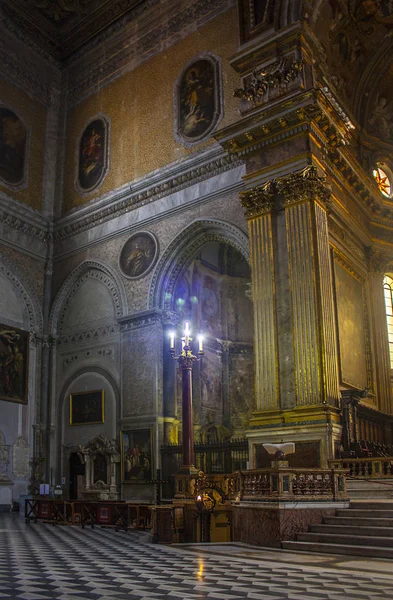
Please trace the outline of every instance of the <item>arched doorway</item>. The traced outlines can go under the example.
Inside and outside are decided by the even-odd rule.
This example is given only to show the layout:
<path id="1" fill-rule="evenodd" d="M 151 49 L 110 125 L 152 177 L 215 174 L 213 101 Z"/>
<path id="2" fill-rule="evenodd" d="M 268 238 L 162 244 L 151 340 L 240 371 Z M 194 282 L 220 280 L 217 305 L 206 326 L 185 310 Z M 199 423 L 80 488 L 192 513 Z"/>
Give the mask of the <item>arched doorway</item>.
<path id="1" fill-rule="evenodd" d="M 179 274 L 174 284 L 171 305 L 172 310 L 178 317 L 178 335 L 181 335 L 182 324 L 186 319 L 191 322 L 194 333 L 201 332 L 205 335 L 205 354 L 202 360 L 194 369 L 193 384 L 194 420 L 196 439 L 203 442 L 222 441 L 228 438 L 244 436 L 253 407 L 254 390 L 253 323 L 250 289 L 250 267 L 243 255 L 231 245 L 220 241 L 206 241 Z M 175 411 L 177 419 L 181 422 L 181 386 L 179 369 L 175 371 Z"/>
<path id="2" fill-rule="evenodd" d="M 78 492 L 80 496 L 80 493 L 84 490 L 85 470 L 85 465 L 81 461 L 78 453 L 75 452 L 70 455 L 69 464 L 69 497 L 71 501 L 78 499 Z"/>

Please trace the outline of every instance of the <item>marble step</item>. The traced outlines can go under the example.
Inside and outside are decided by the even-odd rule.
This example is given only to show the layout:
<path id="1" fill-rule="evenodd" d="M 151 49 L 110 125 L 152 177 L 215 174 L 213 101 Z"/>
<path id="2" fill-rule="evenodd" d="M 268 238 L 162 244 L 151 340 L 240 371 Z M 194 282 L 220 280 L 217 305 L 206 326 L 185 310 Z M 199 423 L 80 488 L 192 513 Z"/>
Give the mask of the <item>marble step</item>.
<path id="1" fill-rule="evenodd" d="M 377 528 L 386 527 L 393 527 L 393 519 L 376 518 L 372 518 L 366 517 L 364 518 L 347 516 L 340 517 L 336 516 L 337 517 L 324 517 L 324 523 L 331 525 L 356 526 L 365 527 L 363 526 L 379 527 Z"/>
<path id="2" fill-rule="evenodd" d="M 342 535 L 349 535 L 381 537 L 393 537 L 393 526 L 389 527 L 379 527 L 369 524 L 369 526 L 357 526 L 351 523 L 344 525 L 323 523 L 321 524 L 311 525 L 310 532 L 315 533 L 337 534 Z"/>
<path id="3" fill-rule="evenodd" d="M 337 517 L 349 517 L 353 518 L 357 517 L 362 518 L 382 518 L 393 519 L 393 510 L 381 510 L 349 508 L 350 509 L 337 509 L 336 514 Z"/>
<path id="4" fill-rule="evenodd" d="M 355 509 L 378 510 L 389 510 L 393 512 L 393 501 L 385 500 L 379 500 L 374 502 L 370 500 L 355 500 L 350 502 L 350 510 Z"/>
<path id="5" fill-rule="evenodd" d="M 282 548 L 294 551 L 299 551 L 335 554 L 343 554 L 351 556 L 361 556 L 377 558 L 393 558 L 393 548 L 355 545 L 345 544 L 325 543 L 321 543 L 301 541 L 288 541 L 286 542 L 282 542 Z"/>
<path id="6" fill-rule="evenodd" d="M 347 545 L 358 545 L 372 547 L 391 547 L 393 551 L 393 539 L 388 537 L 376 536 L 349 535 L 341 534 L 316 533 L 297 533 L 297 541 L 302 541 L 316 543 L 321 543 L 334 544 L 338 547 L 340 544 Z"/>

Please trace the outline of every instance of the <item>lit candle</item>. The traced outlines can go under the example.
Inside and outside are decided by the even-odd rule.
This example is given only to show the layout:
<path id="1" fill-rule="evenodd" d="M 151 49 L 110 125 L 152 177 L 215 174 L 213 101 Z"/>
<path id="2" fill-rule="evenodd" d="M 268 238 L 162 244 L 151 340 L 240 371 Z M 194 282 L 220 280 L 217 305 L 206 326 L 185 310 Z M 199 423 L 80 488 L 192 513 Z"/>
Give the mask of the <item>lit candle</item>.
<path id="1" fill-rule="evenodd" d="M 190 325 L 188 321 L 187 320 L 184 324 L 185 346 L 189 346 L 189 341 L 190 333 Z"/>
<path id="2" fill-rule="evenodd" d="M 203 352 L 203 343 L 204 337 L 203 335 L 199 335 L 198 337 L 199 345 L 199 352 Z"/>
<path id="3" fill-rule="evenodd" d="M 175 345 L 175 334 L 174 332 L 170 332 L 169 336 L 170 338 L 170 349 L 174 349 Z"/>

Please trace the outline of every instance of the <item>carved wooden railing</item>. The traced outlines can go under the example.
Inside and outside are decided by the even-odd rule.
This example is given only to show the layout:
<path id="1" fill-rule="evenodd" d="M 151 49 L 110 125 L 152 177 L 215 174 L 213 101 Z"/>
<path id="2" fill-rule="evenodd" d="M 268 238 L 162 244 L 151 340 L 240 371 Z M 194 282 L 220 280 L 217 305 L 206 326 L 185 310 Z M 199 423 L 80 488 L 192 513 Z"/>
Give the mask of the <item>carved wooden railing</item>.
<path id="1" fill-rule="evenodd" d="M 341 468 L 333 469 L 304 469 L 284 467 L 279 469 L 268 468 L 237 472 L 232 474 L 234 495 L 233 499 L 240 501 L 320 501 L 338 501 L 347 500 L 346 481 L 347 470 Z"/>
<path id="2" fill-rule="evenodd" d="M 367 458 L 353 458 L 337 459 L 329 461 L 330 467 L 334 469 L 345 469 L 349 470 L 348 477 L 363 479 L 370 479 L 393 478 L 393 457 L 369 457 Z"/>

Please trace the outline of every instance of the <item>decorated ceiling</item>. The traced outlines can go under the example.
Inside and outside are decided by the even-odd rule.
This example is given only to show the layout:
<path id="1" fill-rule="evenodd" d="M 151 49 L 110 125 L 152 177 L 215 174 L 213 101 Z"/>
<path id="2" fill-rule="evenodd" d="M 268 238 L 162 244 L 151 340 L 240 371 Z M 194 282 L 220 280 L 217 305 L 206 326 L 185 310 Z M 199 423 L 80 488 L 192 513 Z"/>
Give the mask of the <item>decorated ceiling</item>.
<path id="1" fill-rule="evenodd" d="M 25 34 L 33 37 L 36 42 L 53 56 L 61 60 L 65 59 L 98 34 L 123 19 L 130 20 L 142 11 L 145 7 L 154 5 L 155 0 L 124 0 L 120 1 L 108 0 L 11 0 L 0 0 L 1 12 Z"/>

